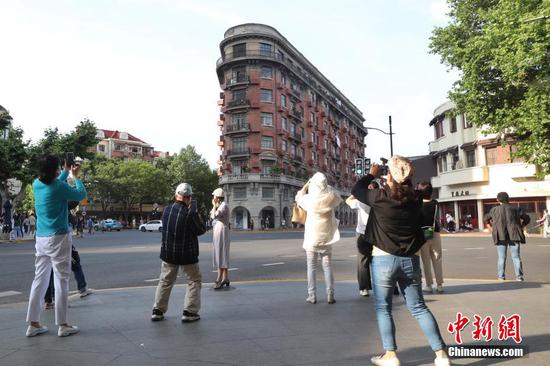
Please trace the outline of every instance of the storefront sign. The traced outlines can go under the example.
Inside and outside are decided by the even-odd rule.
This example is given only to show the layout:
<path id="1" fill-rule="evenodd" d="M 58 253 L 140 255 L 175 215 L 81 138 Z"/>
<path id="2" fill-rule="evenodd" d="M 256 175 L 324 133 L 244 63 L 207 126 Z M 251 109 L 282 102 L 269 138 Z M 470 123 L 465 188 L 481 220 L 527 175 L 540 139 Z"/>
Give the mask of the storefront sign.
<path id="1" fill-rule="evenodd" d="M 468 190 L 464 191 L 459 191 L 451 192 L 453 198 L 454 197 L 469 196 L 469 194 L 470 194 Z"/>

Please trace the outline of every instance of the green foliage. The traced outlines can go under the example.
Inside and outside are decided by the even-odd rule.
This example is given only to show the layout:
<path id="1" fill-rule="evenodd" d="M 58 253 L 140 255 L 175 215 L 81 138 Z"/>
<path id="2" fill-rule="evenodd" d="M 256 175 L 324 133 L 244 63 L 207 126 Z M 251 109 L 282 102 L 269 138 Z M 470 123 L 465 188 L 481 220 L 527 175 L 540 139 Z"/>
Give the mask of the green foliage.
<path id="1" fill-rule="evenodd" d="M 9 126 L 12 121 L 12 118 L 10 114 L 1 107 L 0 108 L 0 131 L 4 130 L 5 129 Z"/>
<path id="2" fill-rule="evenodd" d="M 174 191 L 176 186 L 183 182 L 191 184 L 193 191 L 193 199 L 197 199 L 197 206 L 204 218 L 211 207 L 211 195 L 214 189 L 218 188 L 218 177 L 215 170 L 211 170 L 206 160 L 199 154 L 198 154 L 193 146 L 188 145 L 172 158 L 168 167 L 168 178 L 170 182 L 170 189 Z"/>
<path id="3" fill-rule="evenodd" d="M 449 94 L 459 113 L 466 113 L 469 120 L 479 127 L 500 135 L 513 134 L 518 141 L 518 149 L 514 156 L 520 156 L 542 168 L 541 174 L 550 174 L 550 18 L 550 0 L 448 0 L 451 21 L 449 25 L 434 29 L 431 39 L 431 52 L 440 56 L 443 63 L 461 72 L 461 78 L 454 85 Z"/>
<path id="4" fill-rule="evenodd" d="M 34 212 L 35 210 L 35 204 L 33 191 L 32 186 L 31 184 L 28 184 L 25 189 L 26 189 L 25 195 L 23 200 L 21 201 L 21 205 L 20 205 L 22 213 L 23 212 L 28 213 L 32 211 Z"/>
<path id="5" fill-rule="evenodd" d="M 10 131 L 9 136 L 7 140 L 0 140 L 0 184 L 2 185 L 1 189 L 5 189 L 6 181 L 11 178 L 15 178 L 25 183 L 31 182 L 32 176 L 27 166 L 29 142 L 23 141 L 23 130 L 20 128 L 12 128 Z"/>

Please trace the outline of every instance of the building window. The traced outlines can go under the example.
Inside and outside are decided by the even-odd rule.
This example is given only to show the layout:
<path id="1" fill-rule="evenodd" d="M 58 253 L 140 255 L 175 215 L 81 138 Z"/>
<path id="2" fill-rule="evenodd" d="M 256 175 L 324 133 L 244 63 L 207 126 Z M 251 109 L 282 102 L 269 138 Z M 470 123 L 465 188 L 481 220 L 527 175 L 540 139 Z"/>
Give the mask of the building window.
<path id="1" fill-rule="evenodd" d="M 314 105 L 316 100 L 315 96 L 315 93 L 311 90 L 309 90 L 309 94 L 310 100 Z"/>
<path id="2" fill-rule="evenodd" d="M 314 151 L 312 151 L 312 159 L 315 165 L 317 162 L 317 153 Z"/>
<path id="3" fill-rule="evenodd" d="M 476 156 L 475 151 L 476 150 L 473 149 L 465 151 L 466 159 L 466 167 L 470 168 L 471 167 L 475 167 L 476 165 Z"/>
<path id="4" fill-rule="evenodd" d="M 273 161 L 266 160 L 262 160 L 261 164 L 262 166 L 262 174 L 268 175 L 271 174 L 271 173 L 274 163 Z"/>
<path id="5" fill-rule="evenodd" d="M 315 141 L 315 136 L 314 132 L 311 132 L 311 142 L 314 143 Z"/>
<path id="6" fill-rule="evenodd" d="M 247 195 L 247 192 L 246 187 L 234 187 L 234 198 L 237 199 L 246 199 Z"/>
<path id="7" fill-rule="evenodd" d="M 232 84 L 247 81 L 246 68 L 247 67 L 241 66 L 239 67 L 232 68 L 231 81 Z"/>
<path id="8" fill-rule="evenodd" d="M 328 140 L 326 139 L 324 139 L 324 148 L 328 150 L 329 146 L 328 148 Z"/>
<path id="9" fill-rule="evenodd" d="M 439 173 L 442 173 L 447 171 L 447 158 L 444 154 L 437 159 L 438 169 Z"/>
<path id="10" fill-rule="evenodd" d="M 291 144 L 291 149 L 290 154 L 291 152 L 291 156 L 293 159 L 296 155 L 296 146 L 295 144 Z"/>
<path id="11" fill-rule="evenodd" d="M 314 123 L 315 121 L 315 116 L 313 112 L 310 112 L 310 122 Z"/>
<path id="12" fill-rule="evenodd" d="M 284 86 L 286 86 L 287 80 L 287 78 L 285 74 L 281 74 L 281 84 Z"/>
<path id="13" fill-rule="evenodd" d="M 261 89 L 261 101 L 264 102 L 272 102 L 273 100 L 273 91 L 270 89 Z"/>
<path id="14" fill-rule="evenodd" d="M 232 163 L 232 173 L 238 175 L 243 174 L 247 172 L 248 161 L 246 160 L 234 160 Z"/>
<path id="15" fill-rule="evenodd" d="M 261 147 L 264 149 L 273 149 L 273 137 L 267 136 L 262 136 L 261 143 Z"/>
<path id="16" fill-rule="evenodd" d="M 497 159 L 497 147 L 490 147 L 492 148 L 487 148 L 485 149 L 486 155 L 486 161 L 487 165 L 493 165 L 498 164 Z"/>
<path id="17" fill-rule="evenodd" d="M 265 199 L 273 199 L 274 197 L 274 188 L 270 187 L 262 187 L 262 198 Z"/>
<path id="18" fill-rule="evenodd" d="M 470 128 L 472 127 L 472 123 L 471 122 L 467 120 L 467 118 L 465 114 L 463 114 L 462 117 L 463 121 L 463 125 L 464 129 Z"/>
<path id="19" fill-rule="evenodd" d="M 272 67 L 266 66 L 262 66 L 261 69 L 261 78 L 270 79 L 272 79 L 273 70 Z"/>
<path id="20" fill-rule="evenodd" d="M 105 152 L 105 145 L 100 145 L 102 144 L 98 145 L 98 151 L 103 152 Z"/>
<path id="21" fill-rule="evenodd" d="M 246 125 L 246 117 L 247 117 L 246 113 L 240 113 L 236 114 L 233 114 L 232 117 L 232 126 L 236 127 L 234 128 L 239 128 L 247 126 Z"/>
<path id="22" fill-rule="evenodd" d="M 305 156 L 305 150 L 304 148 L 300 148 L 300 155 L 298 155 L 302 158 L 306 157 Z"/>
<path id="23" fill-rule="evenodd" d="M 259 47 L 260 52 L 260 56 L 268 56 L 268 57 L 272 55 L 272 46 L 269 44 L 264 43 L 260 43 L 260 49 Z"/>
<path id="24" fill-rule="evenodd" d="M 125 145 L 117 143 L 115 143 L 114 146 L 114 150 L 117 151 L 121 151 L 125 150 Z"/>
<path id="25" fill-rule="evenodd" d="M 268 126 L 272 127 L 273 125 L 273 115 L 272 113 L 268 113 L 262 112 L 261 115 L 261 120 L 262 126 Z"/>
<path id="26" fill-rule="evenodd" d="M 294 135 L 296 131 L 296 125 L 293 123 L 291 123 L 290 126 L 290 131 L 291 135 Z"/>
<path id="27" fill-rule="evenodd" d="M 283 152 L 286 152 L 288 148 L 288 142 L 285 140 L 281 140 L 281 148 Z"/>
<path id="28" fill-rule="evenodd" d="M 281 117 L 281 128 L 286 131 L 287 129 L 288 131 L 288 121 L 286 117 Z"/>
<path id="29" fill-rule="evenodd" d="M 444 136 L 443 127 L 443 121 L 439 121 L 438 123 L 437 121 L 434 127 L 435 129 L 435 135 L 436 139 L 438 139 Z"/>
<path id="30" fill-rule="evenodd" d="M 451 116 L 450 123 L 450 132 L 453 133 L 457 131 L 457 125 L 456 116 L 452 117 Z"/>
<path id="31" fill-rule="evenodd" d="M 304 139 L 305 139 L 305 131 L 303 127 L 301 127 L 300 130 L 301 138 Z"/>
<path id="32" fill-rule="evenodd" d="M 245 137 L 236 137 L 232 139 L 232 149 L 236 151 L 245 151 L 247 147 L 247 138 Z"/>
<path id="33" fill-rule="evenodd" d="M 458 151 L 456 151 L 452 153 L 452 161 L 451 168 L 452 170 L 456 170 L 457 168 L 457 163 L 459 160 L 459 158 Z"/>
<path id="34" fill-rule="evenodd" d="M 287 103 L 286 96 L 282 94 L 280 98 L 281 102 L 281 106 L 286 109 L 287 105 Z"/>
<path id="35" fill-rule="evenodd" d="M 233 46 L 233 57 L 242 57 L 246 56 L 246 43 L 240 43 L 242 44 L 237 44 Z"/>
<path id="36" fill-rule="evenodd" d="M 239 89 L 233 91 L 233 95 L 232 100 L 235 101 L 242 101 L 246 99 L 246 89 Z"/>

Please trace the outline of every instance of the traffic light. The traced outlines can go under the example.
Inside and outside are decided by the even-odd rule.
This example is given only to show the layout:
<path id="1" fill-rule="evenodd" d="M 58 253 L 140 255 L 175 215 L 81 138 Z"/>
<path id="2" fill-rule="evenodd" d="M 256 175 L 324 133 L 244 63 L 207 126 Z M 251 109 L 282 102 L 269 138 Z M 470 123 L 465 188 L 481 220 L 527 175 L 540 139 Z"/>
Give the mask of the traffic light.
<path id="1" fill-rule="evenodd" d="M 364 170 L 365 174 L 368 174 L 370 172 L 371 164 L 371 159 L 369 158 L 364 158 Z"/>
<path id="2" fill-rule="evenodd" d="M 355 159 L 355 171 L 356 175 L 361 176 L 363 176 L 364 172 L 363 165 L 363 160 L 362 158 L 359 158 Z"/>

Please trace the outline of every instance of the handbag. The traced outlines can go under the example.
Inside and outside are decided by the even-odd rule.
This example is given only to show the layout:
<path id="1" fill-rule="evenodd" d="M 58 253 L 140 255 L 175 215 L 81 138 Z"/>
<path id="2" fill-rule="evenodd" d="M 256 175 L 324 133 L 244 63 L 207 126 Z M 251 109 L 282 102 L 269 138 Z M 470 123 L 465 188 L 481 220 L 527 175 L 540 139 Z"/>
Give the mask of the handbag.
<path id="1" fill-rule="evenodd" d="M 436 207 L 434 211 L 434 218 L 432 226 L 428 226 L 422 227 L 424 235 L 425 240 L 429 240 L 433 239 L 434 235 L 436 219 L 437 217 L 438 205 L 436 202 Z"/>
<path id="2" fill-rule="evenodd" d="M 291 219 L 292 223 L 304 225 L 306 220 L 307 212 L 295 202 L 293 204 L 292 211 L 292 215 Z"/>

